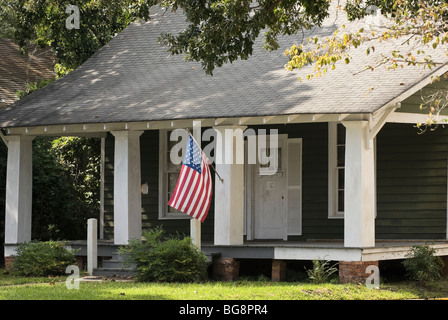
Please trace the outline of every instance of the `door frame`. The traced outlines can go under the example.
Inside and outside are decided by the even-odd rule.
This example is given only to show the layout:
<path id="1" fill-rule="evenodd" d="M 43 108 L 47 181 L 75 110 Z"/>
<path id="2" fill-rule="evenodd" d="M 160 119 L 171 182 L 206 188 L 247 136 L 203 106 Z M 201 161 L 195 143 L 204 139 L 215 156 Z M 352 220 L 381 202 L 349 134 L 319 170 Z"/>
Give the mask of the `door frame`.
<path id="1" fill-rule="evenodd" d="M 247 157 L 247 141 L 245 141 L 245 197 L 245 208 L 244 231 L 247 240 L 255 240 L 255 200 L 255 191 L 254 184 L 257 165 L 255 164 L 248 164 Z M 300 210 L 299 215 L 300 225 L 299 230 L 301 235 L 302 223 L 302 198 L 301 194 L 302 184 L 301 178 L 302 174 L 302 163 L 303 159 L 302 150 L 302 138 L 296 138 L 288 139 L 288 134 L 279 134 L 279 146 L 280 144 L 280 139 L 284 139 L 284 145 L 281 157 L 283 162 L 283 170 L 285 177 L 285 194 L 284 198 L 285 204 L 285 220 L 283 240 L 287 240 L 289 234 L 288 231 L 288 223 L 289 219 L 288 210 L 288 189 L 289 191 L 288 182 L 288 145 L 289 147 L 288 141 L 294 140 L 298 141 L 300 148 L 300 161 L 299 165 L 300 175 Z M 298 235 L 294 233 L 290 235 Z"/>

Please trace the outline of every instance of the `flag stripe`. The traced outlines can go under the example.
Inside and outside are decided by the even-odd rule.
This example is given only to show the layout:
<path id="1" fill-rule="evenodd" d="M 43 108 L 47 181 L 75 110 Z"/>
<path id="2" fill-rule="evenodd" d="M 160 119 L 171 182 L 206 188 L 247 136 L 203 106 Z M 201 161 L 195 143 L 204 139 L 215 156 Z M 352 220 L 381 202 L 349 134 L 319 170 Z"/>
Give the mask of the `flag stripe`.
<path id="1" fill-rule="evenodd" d="M 172 207 L 185 213 L 202 222 L 204 222 L 209 210 L 210 206 L 212 191 L 212 184 L 208 158 L 202 153 L 202 152 L 190 136 L 187 145 L 187 149 L 177 184 L 174 192 L 168 204 Z"/>
<path id="2" fill-rule="evenodd" d="M 176 204 L 178 200 L 184 185 L 186 177 L 188 174 L 188 167 L 186 167 L 182 166 L 180 176 L 176 185 L 176 187 L 171 199 L 169 203 L 169 205 L 171 205 L 177 209 L 177 208 Z"/>
<path id="3" fill-rule="evenodd" d="M 205 207 L 208 201 L 208 197 L 210 185 L 210 182 L 208 177 L 207 175 L 206 183 L 204 187 L 203 196 L 201 199 L 201 203 L 200 214 L 201 218 L 204 213 L 204 205 Z M 207 168 L 206 170 L 208 170 Z"/>
<path id="4" fill-rule="evenodd" d="M 196 194 L 198 195 L 197 200 L 192 207 L 193 216 L 197 216 L 199 209 L 200 211 L 201 204 L 205 196 L 205 192 L 204 191 L 206 186 L 205 185 L 201 185 L 199 192 Z M 205 174 L 205 184 L 209 175 Z"/>
<path id="5" fill-rule="evenodd" d="M 186 191 L 188 191 L 188 195 L 187 193 L 184 198 L 183 203 L 181 210 L 182 211 L 184 212 L 186 210 L 187 206 L 191 201 L 191 198 L 190 200 L 193 191 L 196 187 L 196 183 L 200 175 L 196 172 L 193 171 L 195 170 L 190 170 L 192 171 L 192 175 L 194 176 L 191 182 Z"/>
<path id="6" fill-rule="evenodd" d="M 185 174 L 186 169 L 185 168 L 187 167 L 182 166 L 179 178 L 174 191 L 172 195 L 170 201 L 169 199 L 168 205 L 172 206 L 170 205 L 176 202 L 174 201 L 177 201 L 177 199 L 180 193 L 178 191 L 179 189 Z"/>
<path id="7" fill-rule="evenodd" d="M 205 219 L 208 212 L 211 204 L 212 186 L 211 176 L 209 167 L 207 167 L 208 173 L 208 186 L 207 200 L 207 204 L 203 211 L 201 219 Z"/>
<path id="8" fill-rule="evenodd" d="M 198 183 L 198 188 L 197 186 L 198 192 L 195 193 L 193 198 L 190 200 L 189 205 L 188 214 L 192 215 L 191 213 L 195 212 L 195 210 L 199 196 L 200 195 L 202 194 L 203 186 L 204 179 L 200 179 Z"/>
<path id="9" fill-rule="evenodd" d="M 202 185 L 201 192 L 201 196 L 198 200 L 193 209 L 193 214 L 195 217 L 199 217 L 202 215 L 203 207 L 203 202 L 206 196 L 207 190 L 206 192 L 207 184 L 209 176 L 206 172 L 205 175 L 205 183 L 203 187 Z M 208 169 L 208 166 L 206 166 L 205 171 Z"/>
<path id="10" fill-rule="evenodd" d="M 175 203 L 176 209 L 180 209 L 179 208 L 182 202 L 183 204 L 184 199 L 184 195 L 189 185 L 193 171 L 188 168 L 186 170 L 186 175 L 185 180 L 182 180 L 181 185 L 181 186 L 179 189 L 179 196 L 176 202 Z"/>
<path id="11" fill-rule="evenodd" d="M 208 171 L 206 181 L 206 192 L 205 190 L 204 195 L 206 194 L 205 198 L 206 202 L 202 205 L 201 212 L 199 216 L 199 220 L 204 221 L 208 212 L 210 204 L 211 188 L 211 178 L 209 170 L 209 168 L 207 165 L 206 171 Z"/>

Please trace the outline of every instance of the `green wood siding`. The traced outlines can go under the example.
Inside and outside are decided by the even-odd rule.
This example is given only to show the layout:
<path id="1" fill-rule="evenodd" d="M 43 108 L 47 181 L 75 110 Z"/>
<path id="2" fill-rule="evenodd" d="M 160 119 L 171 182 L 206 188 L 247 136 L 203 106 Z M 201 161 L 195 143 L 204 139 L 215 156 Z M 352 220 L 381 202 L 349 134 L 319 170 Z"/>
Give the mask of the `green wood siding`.
<path id="1" fill-rule="evenodd" d="M 448 130 L 443 128 L 421 135 L 417 134 L 417 130 L 413 125 L 387 124 L 377 136 L 377 203 L 376 235 L 377 239 L 445 239 L 447 207 L 447 180 Z M 290 240 L 321 239 L 343 239 L 343 219 L 328 219 L 328 123 L 310 123 L 310 124 L 280 125 L 268 127 L 254 126 L 253 129 L 265 128 L 278 129 L 280 134 L 288 134 L 288 138 L 302 138 L 303 147 L 302 170 L 302 236 L 289 237 Z M 146 131 L 141 137 L 141 152 L 142 182 L 148 182 L 149 190 L 148 195 L 142 195 L 143 229 L 161 225 L 170 233 L 189 233 L 189 220 L 158 220 L 158 172 L 159 168 L 158 149 L 158 131 Z M 105 233 L 107 238 L 113 238 L 113 160 L 114 138 L 110 134 L 106 140 L 105 212 Z M 213 241 L 214 208 L 212 204 L 208 217 L 202 225 L 202 237 L 204 241 Z"/>
<path id="2" fill-rule="evenodd" d="M 380 132 L 377 137 L 377 206 L 376 235 L 377 239 L 446 239 L 447 193 L 447 174 L 448 130 L 441 127 L 434 131 L 428 131 L 424 134 L 418 134 L 418 130 L 413 125 L 397 124 L 387 124 Z"/>

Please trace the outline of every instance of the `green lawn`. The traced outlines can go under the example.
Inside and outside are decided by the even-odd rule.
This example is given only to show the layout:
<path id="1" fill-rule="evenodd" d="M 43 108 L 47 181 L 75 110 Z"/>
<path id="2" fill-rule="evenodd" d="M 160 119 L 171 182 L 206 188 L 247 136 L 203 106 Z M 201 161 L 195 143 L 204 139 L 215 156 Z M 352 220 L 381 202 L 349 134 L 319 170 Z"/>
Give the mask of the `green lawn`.
<path id="1" fill-rule="evenodd" d="M 417 299 L 432 299 L 448 297 L 448 278 L 429 285 L 423 286 L 410 282 L 405 282 L 394 284 L 381 284 L 379 289 L 369 289 L 362 285 L 334 284 L 317 285 L 304 282 L 284 282 L 276 283 L 268 281 L 256 281 L 210 282 L 198 284 L 170 283 L 147 283 L 112 281 L 91 282 L 79 282 L 79 289 L 68 289 L 65 282 L 65 277 L 57 278 L 31 278 L 15 277 L 5 274 L 0 269 L 0 300 L 7 300 L 394 300 Z"/>

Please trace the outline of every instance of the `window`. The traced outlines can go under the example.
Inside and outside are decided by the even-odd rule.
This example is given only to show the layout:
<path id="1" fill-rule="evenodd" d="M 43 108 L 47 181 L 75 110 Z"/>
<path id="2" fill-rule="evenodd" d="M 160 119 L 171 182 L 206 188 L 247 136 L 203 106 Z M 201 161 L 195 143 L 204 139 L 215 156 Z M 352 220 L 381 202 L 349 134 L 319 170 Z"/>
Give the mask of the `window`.
<path id="1" fill-rule="evenodd" d="M 181 140 L 170 141 L 170 131 L 164 130 L 160 130 L 159 135 L 159 219 L 189 219 L 189 216 L 169 206 L 168 207 L 168 202 L 176 186 L 179 176 L 182 164 L 183 163 L 173 163 L 170 158 L 171 149 Z M 183 159 L 183 155 L 179 154 L 179 159 Z M 179 151 L 184 150 L 182 147 Z M 186 139 L 186 137 L 182 137 L 182 139 Z"/>
<path id="2" fill-rule="evenodd" d="M 344 215 L 344 187 L 345 183 L 344 179 L 345 175 L 345 127 L 339 123 L 329 123 L 328 138 L 329 138 L 328 169 L 328 193 L 329 197 L 328 201 L 329 207 L 329 218 L 342 218 Z"/>

